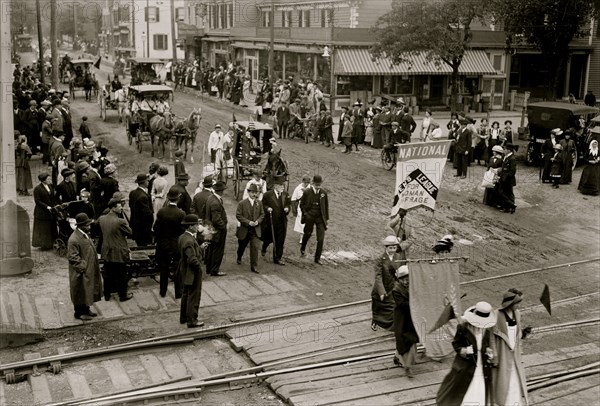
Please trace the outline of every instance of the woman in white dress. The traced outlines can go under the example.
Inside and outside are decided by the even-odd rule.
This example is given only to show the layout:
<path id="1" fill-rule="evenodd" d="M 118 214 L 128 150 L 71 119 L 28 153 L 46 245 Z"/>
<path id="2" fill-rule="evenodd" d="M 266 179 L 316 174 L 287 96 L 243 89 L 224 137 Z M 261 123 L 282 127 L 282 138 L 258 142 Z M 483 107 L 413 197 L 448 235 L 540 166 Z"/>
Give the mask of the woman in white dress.
<path id="1" fill-rule="evenodd" d="M 157 171 L 157 176 L 153 182 L 151 194 L 153 201 L 153 206 L 155 217 L 158 212 L 164 205 L 166 200 L 166 195 L 168 191 L 168 185 L 167 180 L 165 177 L 168 173 L 168 169 L 162 165 Z"/>
<path id="2" fill-rule="evenodd" d="M 432 121 L 432 117 L 431 119 L 432 114 L 431 110 L 427 109 L 425 113 L 425 116 L 422 122 L 420 137 L 420 142 L 424 142 L 427 141 L 430 129 L 430 125 Z"/>
<path id="3" fill-rule="evenodd" d="M 305 189 L 309 187 L 311 179 L 309 175 L 304 175 L 301 182 L 295 189 L 291 197 L 292 208 L 292 212 L 296 217 L 294 227 L 294 231 L 300 233 L 300 242 L 302 241 L 302 237 L 304 232 L 304 224 L 301 223 L 302 213 L 299 204 L 300 199 L 301 199 Z"/>
<path id="4" fill-rule="evenodd" d="M 523 297 L 519 290 L 513 288 L 504 293 L 502 303 L 497 312 L 497 323 L 493 330 L 497 355 L 497 368 L 492 369 L 494 400 L 494 404 L 499 406 L 510 405 L 528 405 L 528 400 L 525 373 L 521 357 L 521 339 L 526 337 L 531 331 L 530 326 L 522 330 L 520 313 L 517 308 Z"/>
<path id="5" fill-rule="evenodd" d="M 451 371 L 444 379 L 438 391 L 436 401 L 437 406 L 490 405 L 492 396 L 491 389 L 491 370 L 495 362 L 494 345 L 492 329 L 496 324 L 496 314 L 488 302 L 479 302 L 474 306 L 468 308 L 462 317 L 463 322 L 457 326 L 457 330 L 453 342 L 453 347 L 457 353 Z"/>

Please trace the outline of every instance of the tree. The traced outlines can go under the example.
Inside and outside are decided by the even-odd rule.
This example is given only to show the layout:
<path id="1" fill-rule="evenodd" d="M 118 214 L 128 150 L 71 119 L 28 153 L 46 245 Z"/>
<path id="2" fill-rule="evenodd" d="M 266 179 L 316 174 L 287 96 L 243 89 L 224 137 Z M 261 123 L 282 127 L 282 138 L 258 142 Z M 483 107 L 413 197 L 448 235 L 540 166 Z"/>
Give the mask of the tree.
<path id="1" fill-rule="evenodd" d="M 491 0 L 490 9 L 497 21 L 503 24 L 507 37 L 507 43 L 511 46 L 519 44 L 527 44 L 537 47 L 541 51 L 544 62 L 549 71 L 547 99 L 557 99 L 560 78 L 564 76 L 569 54 L 569 45 L 574 38 L 578 38 L 589 34 L 589 22 L 592 16 L 598 17 L 600 9 L 597 0 Z"/>
<path id="2" fill-rule="evenodd" d="M 387 57 L 394 64 L 405 62 L 411 63 L 411 56 L 424 53 L 427 60 L 433 62 L 438 66 L 445 64 L 452 68 L 451 83 L 451 107 L 455 112 L 458 102 L 459 68 L 467 49 L 469 49 L 472 36 L 470 25 L 476 20 L 485 21 L 486 2 L 479 0 L 464 1 L 458 0 L 432 1 L 428 0 L 417 2 L 413 0 L 395 0 L 392 4 L 392 9 L 377 20 L 374 29 L 378 41 L 370 48 L 373 58 Z"/>

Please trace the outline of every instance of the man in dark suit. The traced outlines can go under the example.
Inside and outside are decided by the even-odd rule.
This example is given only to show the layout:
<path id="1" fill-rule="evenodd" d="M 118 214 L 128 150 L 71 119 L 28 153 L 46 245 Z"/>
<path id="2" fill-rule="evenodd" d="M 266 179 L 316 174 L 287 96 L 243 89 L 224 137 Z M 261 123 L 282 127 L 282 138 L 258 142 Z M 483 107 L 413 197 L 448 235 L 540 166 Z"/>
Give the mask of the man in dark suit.
<path id="1" fill-rule="evenodd" d="M 213 195 L 209 197 L 206 204 L 205 217 L 205 223 L 215 229 L 211 239 L 207 254 L 207 274 L 214 276 L 225 276 L 226 272 L 221 272 L 220 269 L 224 253 L 227 231 L 227 216 L 224 207 L 222 197 L 226 188 L 224 181 L 218 181 L 213 186 Z"/>
<path id="2" fill-rule="evenodd" d="M 204 222 L 206 213 L 206 204 L 209 197 L 213 195 L 212 187 L 213 185 L 213 180 L 211 176 L 208 176 L 204 178 L 202 185 L 203 187 L 202 191 L 195 194 L 192 201 L 191 210 L 192 214 L 196 214 L 202 222 Z"/>
<path id="3" fill-rule="evenodd" d="M 277 124 L 280 138 L 287 138 L 288 125 L 290 118 L 290 111 L 287 102 L 283 102 L 276 112 Z"/>
<path id="4" fill-rule="evenodd" d="M 27 142 L 31 149 L 33 154 L 37 154 L 40 148 L 41 144 L 41 139 L 40 135 L 41 127 L 39 121 L 37 106 L 37 102 L 34 100 L 29 101 L 29 108 L 23 112 L 23 120 L 25 127 L 25 133 L 27 137 Z"/>
<path id="5" fill-rule="evenodd" d="M 329 218 L 328 209 L 328 201 L 327 192 L 321 188 L 322 178 L 320 175 L 314 175 L 311 186 L 305 190 L 300 201 L 300 206 L 302 213 L 302 217 L 301 222 L 305 225 L 304 232 L 301 244 L 301 255 L 304 256 L 307 243 L 311 236 L 315 225 L 317 229 L 317 245 L 315 253 L 314 262 L 321 265 L 320 258 L 323 248 L 325 232 Z"/>
<path id="6" fill-rule="evenodd" d="M 261 236 L 261 225 L 265 215 L 262 203 L 258 198 L 260 191 L 256 184 L 250 184 L 247 189 L 249 197 L 238 203 L 236 214 L 236 218 L 240 224 L 235 232 L 238 239 L 237 260 L 237 264 L 241 264 L 242 257 L 249 242 L 250 244 L 251 272 L 259 273 L 257 266 L 259 243 Z"/>
<path id="7" fill-rule="evenodd" d="M 288 193 L 284 189 L 284 180 L 281 176 L 275 179 L 274 189 L 269 191 L 264 194 L 262 201 L 265 211 L 265 220 L 262 225 L 262 241 L 263 241 L 261 253 L 264 256 L 269 245 L 274 243 L 273 254 L 274 264 L 286 265 L 282 258 L 287 229 L 287 216 L 290 210 L 291 201 Z"/>
<path id="8" fill-rule="evenodd" d="M 410 143 L 411 137 L 416 127 L 416 123 L 412 116 L 409 113 L 409 108 L 404 106 L 403 111 L 403 115 L 400 122 L 400 126 L 402 131 L 405 143 Z"/>
<path id="9" fill-rule="evenodd" d="M 459 122 L 460 123 L 460 127 L 456 134 L 456 140 L 454 145 L 455 153 L 455 160 L 457 171 L 456 177 L 466 178 L 467 172 L 467 166 L 469 158 L 468 155 L 472 140 L 472 133 L 467 127 L 469 120 L 465 118 L 461 118 Z"/>
<path id="10" fill-rule="evenodd" d="M 106 301 L 110 300 L 112 292 L 116 290 L 119 295 L 121 302 L 127 301 L 133 297 L 133 293 L 127 293 L 128 283 L 126 264 L 129 260 L 130 251 L 127 242 L 126 237 L 132 235 L 132 231 L 126 219 L 121 218 L 123 210 L 123 204 L 121 199 L 114 198 L 109 201 L 108 206 L 109 210 L 107 214 L 102 215 L 98 220 L 101 232 L 101 238 L 99 242 L 99 250 L 104 261 L 104 296 Z"/>
<path id="11" fill-rule="evenodd" d="M 64 180 L 56 186 L 56 200 L 60 203 L 66 203 L 71 202 L 77 200 L 78 194 L 75 182 L 75 171 L 69 168 L 66 168 L 61 171 Z"/>
<path id="12" fill-rule="evenodd" d="M 512 187 L 516 186 L 516 160 L 514 154 L 517 148 L 511 143 L 507 143 L 505 146 L 506 154 L 503 160 L 502 166 L 499 173 L 498 190 L 498 202 L 504 212 L 514 213 L 516 209 L 514 192 Z"/>
<path id="13" fill-rule="evenodd" d="M 178 191 L 172 187 L 167 194 L 167 205 L 163 207 L 158 211 L 154 225 L 154 232 L 156 240 L 156 248 L 155 257 L 158 268 L 160 272 L 160 285 L 159 292 L 161 297 L 165 297 L 167 291 L 170 273 L 173 271 L 174 278 L 175 297 L 180 298 L 182 294 L 181 281 L 181 275 L 179 275 L 175 268 L 179 262 L 178 238 L 183 233 L 184 229 L 181 223 L 186 215 L 177 205 L 180 195 Z"/>
<path id="14" fill-rule="evenodd" d="M 180 261 L 179 259 L 178 273 L 181 275 L 183 284 L 183 294 L 181 298 L 180 317 L 180 324 L 187 323 L 188 328 L 202 327 L 205 322 L 198 322 L 198 311 L 201 298 L 202 280 L 203 247 L 198 244 L 196 234 L 204 229 L 200 224 L 199 218 L 194 214 L 187 214 L 180 225 L 186 229 L 179 237 L 177 242 Z"/>
<path id="15" fill-rule="evenodd" d="M 190 178 L 188 173 L 184 173 L 177 176 L 177 183 L 171 187 L 180 193 L 180 197 L 178 201 L 177 206 L 181 209 L 187 214 L 191 211 L 192 200 L 186 188 L 189 183 Z"/>
<path id="16" fill-rule="evenodd" d="M 146 246 L 152 244 L 152 224 L 154 220 L 153 209 L 150 197 L 147 192 L 148 176 L 145 174 L 138 174 L 136 180 L 138 187 L 130 192 L 129 197 L 130 214 L 131 226 L 133 234 L 133 238 L 138 246 Z"/>

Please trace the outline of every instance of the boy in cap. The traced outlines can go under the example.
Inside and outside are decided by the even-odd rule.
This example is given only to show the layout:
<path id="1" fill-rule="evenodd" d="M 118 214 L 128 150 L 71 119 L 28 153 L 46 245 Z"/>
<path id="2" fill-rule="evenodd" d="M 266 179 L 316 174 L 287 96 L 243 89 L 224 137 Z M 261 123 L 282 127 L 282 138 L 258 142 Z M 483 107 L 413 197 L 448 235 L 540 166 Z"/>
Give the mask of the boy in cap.
<path id="1" fill-rule="evenodd" d="M 186 173 L 186 171 L 184 163 L 182 159 L 181 158 L 184 154 L 182 150 L 177 150 L 175 153 L 174 165 L 175 177 L 176 178 L 180 175 Z"/>
<path id="2" fill-rule="evenodd" d="M 261 223 L 263 222 L 265 214 L 262 202 L 258 199 L 259 189 L 256 184 L 251 184 L 247 190 L 249 196 L 238 204 L 236 212 L 236 218 L 239 224 L 236 231 L 236 235 L 238 239 L 237 260 L 237 264 L 241 264 L 242 257 L 249 242 L 250 244 L 251 272 L 258 273 L 257 265 L 259 244 L 261 236 Z"/>

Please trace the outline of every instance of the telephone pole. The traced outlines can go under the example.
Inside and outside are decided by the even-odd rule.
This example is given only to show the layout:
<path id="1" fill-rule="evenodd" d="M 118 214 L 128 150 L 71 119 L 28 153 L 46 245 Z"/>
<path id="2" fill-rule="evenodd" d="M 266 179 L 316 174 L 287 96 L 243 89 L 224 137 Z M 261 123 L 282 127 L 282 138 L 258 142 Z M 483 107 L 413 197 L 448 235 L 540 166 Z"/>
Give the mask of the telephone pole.
<path id="1" fill-rule="evenodd" d="M 45 66 L 44 57 L 43 36 L 41 20 L 40 0 L 36 0 L 36 10 L 37 28 L 39 48 L 39 69 L 40 79 L 41 83 L 45 83 Z"/>
<path id="2" fill-rule="evenodd" d="M 50 39 L 51 43 L 52 65 L 52 75 L 51 84 L 53 88 L 58 89 L 59 80 L 58 63 L 57 35 L 56 28 L 56 6 L 57 8 L 56 0 L 50 0 L 51 8 L 51 15 L 50 20 L 51 28 Z"/>
<path id="3" fill-rule="evenodd" d="M 73 47 L 75 47 L 75 40 L 77 36 L 77 13 L 76 4 L 74 1 L 73 6 Z"/>
<path id="4" fill-rule="evenodd" d="M 174 69 L 174 66 L 177 62 L 177 48 L 176 29 L 175 6 L 174 7 L 175 0 L 170 0 L 171 27 L 172 47 L 172 60 L 173 58 L 171 69 L 172 73 Z"/>
<path id="5" fill-rule="evenodd" d="M 274 45 L 275 31 L 274 26 L 275 4 L 275 0 L 271 0 L 271 9 L 269 21 L 270 27 L 270 37 L 269 60 L 269 64 L 268 68 L 271 87 L 273 86 L 275 81 L 274 74 Z"/>
<path id="6" fill-rule="evenodd" d="M 334 44 L 335 40 L 334 35 L 335 35 L 334 14 L 334 7 L 331 7 L 329 14 L 331 34 L 330 65 L 330 113 L 333 117 L 335 106 L 336 88 L 337 86 L 335 72 L 335 57 L 336 47 Z"/>

